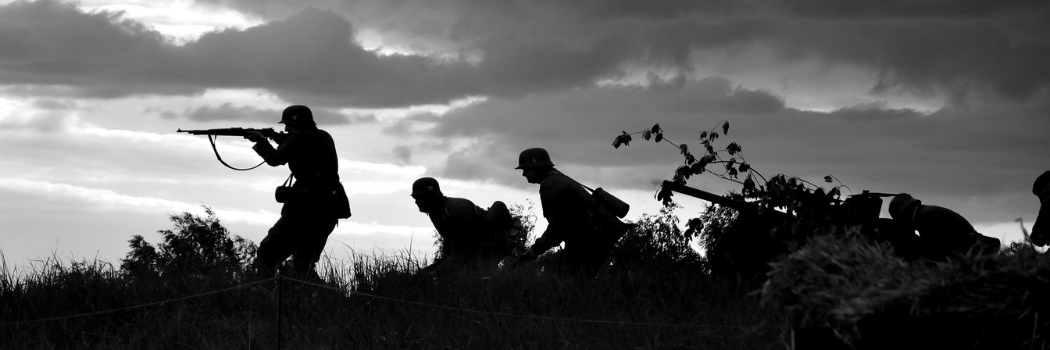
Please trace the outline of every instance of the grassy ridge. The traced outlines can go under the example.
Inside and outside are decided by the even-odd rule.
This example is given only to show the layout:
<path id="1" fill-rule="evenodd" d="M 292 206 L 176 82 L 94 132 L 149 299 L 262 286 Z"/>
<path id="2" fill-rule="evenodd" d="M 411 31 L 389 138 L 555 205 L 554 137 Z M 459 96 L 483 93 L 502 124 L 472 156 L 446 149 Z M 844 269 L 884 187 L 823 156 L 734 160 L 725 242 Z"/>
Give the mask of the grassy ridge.
<path id="1" fill-rule="evenodd" d="M 1050 347 L 1050 257 L 1024 245 L 1014 245 L 1001 254 L 957 256 L 946 262 L 906 262 L 886 247 L 871 244 L 854 236 L 822 236 L 786 258 L 776 262 L 762 293 L 765 303 L 785 313 L 785 326 L 805 331 L 814 337 L 805 339 L 807 343 L 821 343 L 820 348 L 895 349 L 908 348 L 1043 349 Z"/>
<path id="2" fill-rule="evenodd" d="M 358 348 L 381 349 L 422 348 L 652 348 L 769 349 L 781 345 L 775 314 L 760 306 L 756 297 L 746 295 L 753 287 L 734 286 L 699 273 L 659 269 L 608 271 L 595 279 L 575 279 L 548 275 L 530 268 L 507 271 L 464 271 L 434 278 L 413 275 L 420 262 L 404 257 L 373 258 L 359 257 L 351 262 L 328 263 L 323 269 L 324 283 L 340 291 L 284 281 L 279 292 L 275 281 L 212 295 L 111 313 L 35 323 L 0 326 L 0 347 L 13 349 L 74 348 L 234 348 L 277 349 L 277 320 L 279 296 L 282 348 Z M 33 273 L 18 277 L 4 269 L 0 279 L 0 324 L 121 308 L 229 288 L 260 279 L 231 272 L 173 278 L 131 279 L 101 262 L 61 264 L 50 260 Z M 692 326 L 630 325 L 483 314 L 464 310 L 570 319 L 602 320 L 611 322 L 696 325 Z M 409 301 L 463 309 L 459 311 L 356 295 L 352 291 Z"/>

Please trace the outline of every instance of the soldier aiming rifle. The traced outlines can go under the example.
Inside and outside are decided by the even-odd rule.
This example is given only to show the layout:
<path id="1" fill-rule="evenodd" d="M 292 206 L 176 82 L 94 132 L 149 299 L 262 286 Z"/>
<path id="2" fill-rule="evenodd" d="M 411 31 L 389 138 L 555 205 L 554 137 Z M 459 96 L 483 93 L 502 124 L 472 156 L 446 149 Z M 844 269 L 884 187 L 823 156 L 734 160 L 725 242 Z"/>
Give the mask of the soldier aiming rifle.
<path id="1" fill-rule="evenodd" d="M 314 266 L 338 220 L 351 217 L 350 207 L 338 174 L 338 159 L 333 139 L 329 133 L 316 127 L 310 108 L 300 105 L 294 105 L 284 109 L 280 123 L 285 124 L 285 132 L 276 132 L 272 128 L 262 129 L 236 128 L 197 130 L 177 130 L 195 135 L 208 135 L 218 160 L 229 168 L 237 170 L 251 170 L 263 163 L 247 169 L 234 168 L 223 161 L 215 148 L 215 137 L 220 136 L 240 136 L 255 143 L 253 149 L 263 158 L 263 162 L 273 167 L 288 164 L 291 173 L 283 186 L 278 187 L 275 193 L 276 201 L 283 204 L 280 217 L 259 245 L 255 265 L 262 273 L 272 275 L 278 265 L 291 255 L 295 272 L 306 277 L 317 278 Z M 274 140 L 278 145 L 275 149 L 268 140 Z"/>

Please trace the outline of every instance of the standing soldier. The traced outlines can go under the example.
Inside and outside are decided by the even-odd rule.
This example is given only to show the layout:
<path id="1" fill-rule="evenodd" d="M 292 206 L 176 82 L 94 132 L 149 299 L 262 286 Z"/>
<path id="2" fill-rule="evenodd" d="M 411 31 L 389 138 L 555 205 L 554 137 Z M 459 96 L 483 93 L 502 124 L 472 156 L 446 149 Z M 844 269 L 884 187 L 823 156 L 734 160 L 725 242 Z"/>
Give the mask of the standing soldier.
<path id="1" fill-rule="evenodd" d="M 315 264 L 319 259 L 328 237 L 334 229 L 339 218 L 350 218 L 350 208 L 338 175 L 338 160 L 332 136 L 327 132 L 316 127 L 310 108 L 300 105 L 294 105 L 284 109 L 280 123 L 285 124 L 286 137 L 279 141 L 276 150 L 259 131 L 248 134 L 244 137 L 256 143 L 252 148 L 272 167 L 288 164 L 291 171 L 289 182 L 294 178 L 294 183 L 289 187 L 280 187 L 277 195 L 278 201 L 284 203 L 281 212 L 281 216 L 261 242 L 257 252 L 256 262 L 263 272 L 272 274 L 278 265 L 291 255 L 295 272 L 303 276 L 316 278 Z"/>
<path id="2" fill-rule="evenodd" d="M 889 212 L 894 221 L 899 223 L 908 230 L 919 232 L 919 249 L 923 258 L 936 261 L 945 261 L 953 255 L 972 252 L 987 253 L 996 253 L 1000 248 L 1000 243 L 998 239 L 982 235 L 963 217 L 954 211 L 943 207 L 931 205 L 925 205 L 905 192 L 893 197 L 889 205 Z"/>
<path id="3" fill-rule="evenodd" d="M 539 191 L 543 215 L 548 221 L 548 228 L 525 253 L 518 258 L 518 263 L 534 260 L 540 254 L 564 242 L 565 246 L 554 269 L 561 271 L 580 274 L 591 277 L 595 276 L 618 238 L 629 228 L 604 209 L 599 204 L 581 184 L 556 169 L 547 151 L 542 148 L 529 148 L 519 154 L 519 165 L 515 168 L 523 171 L 522 175 L 529 183 L 541 185 Z"/>
<path id="4" fill-rule="evenodd" d="M 510 254 L 510 236 L 517 233 L 514 227 L 514 222 L 506 205 L 500 201 L 496 201 L 488 210 L 482 209 L 469 200 L 444 196 L 436 179 L 424 176 L 412 184 L 412 195 L 420 212 L 427 214 L 441 238 L 440 254 L 433 264 L 424 269 L 425 273 L 465 266 L 474 267 L 488 265 L 495 267 L 498 262 Z"/>
<path id="5" fill-rule="evenodd" d="M 1036 195 L 1040 202 L 1040 207 L 1036 221 L 1033 225 L 1030 240 L 1035 245 L 1041 247 L 1050 243 L 1050 213 L 1050 171 L 1046 171 L 1037 178 L 1033 185 L 1033 194 Z"/>

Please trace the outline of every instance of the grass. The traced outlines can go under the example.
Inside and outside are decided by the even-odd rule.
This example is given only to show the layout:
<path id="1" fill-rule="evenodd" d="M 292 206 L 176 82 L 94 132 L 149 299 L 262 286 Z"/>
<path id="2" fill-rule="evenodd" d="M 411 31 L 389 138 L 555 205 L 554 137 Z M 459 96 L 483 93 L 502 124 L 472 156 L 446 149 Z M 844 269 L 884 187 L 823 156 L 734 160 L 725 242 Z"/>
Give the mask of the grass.
<path id="1" fill-rule="evenodd" d="M 547 274 L 530 267 L 508 270 L 465 270 L 438 277 L 413 275 L 423 262 L 407 255 L 376 258 L 360 255 L 347 262 L 327 261 L 320 268 L 327 289 L 285 280 L 280 286 L 274 281 L 190 299 L 108 313 L 39 322 L 19 322 L 124 308 L 229 288 L 261 280 L 240 274 L 222 273 L 172 278 L 131 279 L 105 262 L 62 263 L 56 259 L 44 261 L 28 273 L 16 275 L 4 266 L 0 279 L 0 348 L 25 349 L 143 349 L 160 348 L 227 349 L 231 348 L 276 349 L 279 335 L 282 349 L 337 349 L 354 348 L 383 349 L 483 348 L 488 349 L 581 348 L 650 349 L 759 349 L 782 348 L 777 312 L 761 305 L 750 287 L 714 280 L 698 272 L 661 269 L 605 271 L 596 279 L 579 279 Z"/>
<path id="2" fill-rule="evenodd" d="M 785 327 L 805 336 L 801 341 L 822 347 L 871 349 L 888 348 L 973 348 L 996 349 L 1049 349 L 1050 343 L 1050 257 L 1024 246 L 997 255 L 963 255 L 942 263 L 920 262 L 907 263 L 887 249 L 854 237 L 827 236 L 816 238 L 804 248 L 775 264 L 762 293 L 764 303 L 786 314 Z"/>

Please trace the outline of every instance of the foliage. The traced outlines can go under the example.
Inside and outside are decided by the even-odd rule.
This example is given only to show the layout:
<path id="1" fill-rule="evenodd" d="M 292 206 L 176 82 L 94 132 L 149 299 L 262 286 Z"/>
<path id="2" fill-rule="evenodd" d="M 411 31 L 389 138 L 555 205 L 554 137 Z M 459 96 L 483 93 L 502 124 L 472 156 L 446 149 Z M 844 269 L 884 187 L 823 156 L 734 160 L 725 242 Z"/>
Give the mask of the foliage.
<path id="1" fill-rule="evenodd" d="M 856 229 L 857 215 L 841 198 L 841 189 L 847 187 L 841 184 L 826 190 L 822 187 L 797 177 L 780 174 L 767 178 L 745 159 L 742 145 L 732 142 L 723 148 L 715 148 L 719 137 L 728 134 L 729 121 L 720 121 L 712 130 L 699 132 L 699 148 L 690 148 L 688 144 L 676 144 L 664 136 L 664 130 L 657 124 L 650 128 L 634 133 L 624 132 L 616 137 L 612 146 L 629 145 L 633 135 L 641 134 L 644 140 L 667 143 L 675 147 L 685 160 L 675 170 L 671 181 L 684 186 L 692 176 L 707 174 L 739 184 L 741 188 L 739 194 L 733 193 L 726 197 L 742 203 L 753 210 L 743 210 L 736 217 L 721 209 L 707 208 L 702 216 L 687 221 L 691 230 L 700 230 L 701 243 L 709 250 L 708 257 L 715 272 L 722 267 L 728 268 L 727 275 L 742 274 L 751 276 L 764 273 L 766 264 L 775 257 L 797 249 L 813 236 Z M 664 186 L 655 197 L 666 204 L 672 203 L 672 191 Z M 824 180 L 828 183 L 838 180 L 829 174 Z M 701 150 L 699 154 L 692 153 L 697 149 Z M 714 227 L 703 229 L 705 225 Z"/>
<path id="2" fill-rule="evenodd" d="M 679 271 L 706 272 L 706 265 L 704 259 L 690 244 L 700 232 L 683 230 L 679 226 L 679 219 L 673 212 L 680 207 L 673 205 L 662 207 L 658 215 L 644 214 L 633 224 L 637 225 L 625 234 L 615 245 L 610 255 L 612 265 L 622 269 L 644 269 L 648 268 Z"/>
<path id="3" fill-rule="evenodd" d="M 703 278 L 682 279 L 672 275 L 636 274 L 606 274 L 593 279 L 577 279 L 543 274 L 530 267 L 507 271 L 463 271 L 431 279 L 413 274 L 421 263 L 406 256 L 384 257 L 359 256 L 348 262 L 326 264 L 331 267 L 322 273 L 329 288 L 285 280 L 282 284 L 272 281 L 237 289 L 252 279 L 214 275 L 199 277 L 173 276 L 162 283 L 128 283 L 125 274 L 94 264 L 64 267 L 57 264 L 0 287 L 0 324 L 88 313 L 94 314 L 73 318 L 0 326 L 0 347 L 18 349 L 85 348 L 125 349 L 214 348 L 277 349 L 278 333 L 282 348 L 322 349 L 343 348 L 444 348 L 467 349 L 517 348 L 650 348 L 767 349 L 776 347 L 775 314 L 759 305 L 757 299 L 720 281 Z M 139 308 L 135 306 L 167 300 L 163 303 Z M 605 321 L 582 323 L 579 319 Z M 121 308 L 118 312 L 96 313 Z"/>
<path id="4" fill-rule="evenodd" d="M 537 217 L 534 212 L 534 204 L 531 200 L 527 200 L 525 205 L 517 203 L 509 207 L 512 217 L 516 219 L 521 226 L 521 230 L 515 235 L 511 236 L 512 253 L 516 256 L 521 254 L 527 249 L 529 244 L 535 240 L 535 226 L 537 221 Z"/>
<path id="5" fill-rule="evenodd" d="M 207 217 L 202 218 L 187 212 L 168 216 L 174 226 L 173 230 L 163 230 L 157 231 L 162 237 L 162 242 L 155 247 L 149 243 L 140 235 L 133 236 L 129 243 L 131 250 L 121 262 L 121 270 L 128 275 L 141 278 L 148 277 L 195 274 L 226 273 L 245 271 L 254 259 L 257 248 L 256 244 L 239 236 L 231 237 L 229 232 L 220 222 L 211 208 L 203 205 Z"/>

